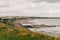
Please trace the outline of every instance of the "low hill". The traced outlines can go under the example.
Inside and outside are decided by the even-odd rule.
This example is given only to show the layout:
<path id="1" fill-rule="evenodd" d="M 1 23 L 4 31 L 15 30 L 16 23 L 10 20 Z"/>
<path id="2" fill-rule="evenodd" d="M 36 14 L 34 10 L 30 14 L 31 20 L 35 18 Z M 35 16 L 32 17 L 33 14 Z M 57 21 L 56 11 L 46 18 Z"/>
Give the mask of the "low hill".
<path id="1" fill-rule="evenodd" d="M 60 40 L 59 38 L 57 38 L 50 36 L 40 33 L 31 32 L 31 31 L 25 28 L 21 27 L 17 28 L 19 27 L 15 27 L 13 28 L 6 24 L 0 22 L 0 40 Z"/>

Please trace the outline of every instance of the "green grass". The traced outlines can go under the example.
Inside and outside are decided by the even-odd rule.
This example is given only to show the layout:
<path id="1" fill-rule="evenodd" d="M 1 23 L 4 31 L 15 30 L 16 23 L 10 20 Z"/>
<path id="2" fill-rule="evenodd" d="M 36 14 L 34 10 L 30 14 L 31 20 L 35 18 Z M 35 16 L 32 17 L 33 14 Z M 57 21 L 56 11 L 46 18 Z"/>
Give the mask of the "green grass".
<path id="1" fill-rule="evenodd" d="M 6 27 L 6 26 L 5 27 L 3 23 L 2 24 L 0 23 L 1 25 L 0 25 L 0 40 L 60 40 L 59 38 L 56 38 L 51 36 L 48 36 L 49 35 L 41 34 L 41 33 L 35 33 L 35 32 L 32 32 L 24 28 L 21 28 L 21 29 L 20 28 L 15 28 L 15 27 L 13 28 L 9 26 L 9 27 Z M 1 26 L 2 25 L 2 26 Z M 4 27 L 3 27 L 4 26 Z"/>
<path id="2" fill-rule="evenodd" d="M 13 22 L 9 22 L 8 24 L 10 27 L 14 27 L 14 23 Z"/>

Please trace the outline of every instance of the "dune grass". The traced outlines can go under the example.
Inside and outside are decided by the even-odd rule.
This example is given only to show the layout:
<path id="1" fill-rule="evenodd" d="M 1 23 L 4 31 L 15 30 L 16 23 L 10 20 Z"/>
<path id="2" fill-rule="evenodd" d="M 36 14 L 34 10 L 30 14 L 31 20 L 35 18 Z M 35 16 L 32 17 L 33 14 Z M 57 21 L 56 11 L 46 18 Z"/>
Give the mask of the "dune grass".
<path id="1" fill-rule="evenodd" d="M 7 27 L 6 24 L 2 23 L 0 23 L 0 40 L 60 40 L 59 38 L 57 38 L 43 34 L 39 33 L 32 32 L 27 29 L 23 28 L 17 28 L 15 27 L 13 28 L 8 25 Z"/>

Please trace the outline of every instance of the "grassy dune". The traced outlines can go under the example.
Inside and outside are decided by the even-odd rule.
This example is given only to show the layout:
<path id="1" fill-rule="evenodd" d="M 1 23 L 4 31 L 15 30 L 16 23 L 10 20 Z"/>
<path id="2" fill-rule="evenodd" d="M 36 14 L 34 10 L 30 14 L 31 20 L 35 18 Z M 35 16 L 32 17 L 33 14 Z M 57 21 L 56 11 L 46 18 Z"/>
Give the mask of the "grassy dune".
<path id="1" fill-rule="evenodd" d="M 12 28 L 12 27 L 3 23 L 0 23 L 0 40 L 60 40 L 59 38 L 54 37 L 43 34 L 39 33 L 32 32 L 27 29 L 20 27 L 22 28 L 18 28 L 16 27 Z"/>

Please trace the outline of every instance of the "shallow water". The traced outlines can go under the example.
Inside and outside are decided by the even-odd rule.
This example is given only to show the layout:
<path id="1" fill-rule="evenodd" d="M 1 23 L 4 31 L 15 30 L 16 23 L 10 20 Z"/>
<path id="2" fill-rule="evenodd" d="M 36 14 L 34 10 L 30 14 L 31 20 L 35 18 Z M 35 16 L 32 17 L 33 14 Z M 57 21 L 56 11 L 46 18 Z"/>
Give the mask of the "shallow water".
<path id="1" fill-rule="evenodd" d="M 59 35 L 60 37 L 60 19 L 36 19 L 32 20 L 28 20 L 28 22 L 30 22 L 34 24 L 40 24 L 53 25 L 58 25 L 55 27 L 49 27 L 37 28 L 27 28 L 30 30 L 36 32 L 41 32 L 39 31 L 45 32 L 49 34 L 50 33 L 54 35 L 55 34 Z"/>
<path id="2" fill-rule="evenodd" d="M 31 21 L 29 21 L 37 24 L 42 24 L 53 25 L 60 25 L 60 19 L 36 19 Z"/>
<path id="3" fill-rule="evenodd" d="M 59 35 L 60 37 L 60 27 L 48 27 L 44 28 L 27 28 L 30 30 L 34 32 L 44 32 L 50 34 L 50 33 L 54 35 L 55 34 Z"/>

